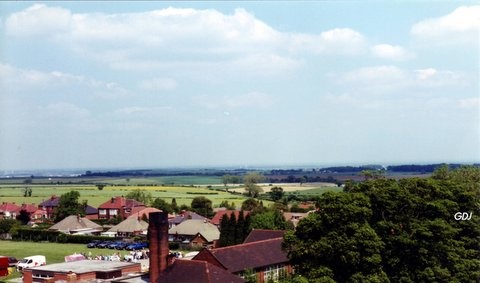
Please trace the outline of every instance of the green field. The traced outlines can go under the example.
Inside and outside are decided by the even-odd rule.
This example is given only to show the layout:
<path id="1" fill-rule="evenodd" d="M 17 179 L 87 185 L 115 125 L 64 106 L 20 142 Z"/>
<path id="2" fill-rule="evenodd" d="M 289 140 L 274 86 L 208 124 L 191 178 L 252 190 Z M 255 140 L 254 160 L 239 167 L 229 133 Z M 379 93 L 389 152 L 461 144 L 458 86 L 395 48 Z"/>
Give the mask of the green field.
<path id="1" fill-rule="evenodd" d="M 326 192 L 330 192 L 328 191 L 335 192 L 342 192 L 343 190 L 344 189 L 340 187 L 324 186 L 326 187 L 321 187 L 309 189 L 298 191 L 293 191 L 287 192 L 287 194 L 291 194 L 310 195 L 320 195 Z"/>
<path id="2" fill-rule="evenodd" d="M 23 197 L 23 190 L 25 185 L 0 185 L 0 202 L 14 202 L 18 204 L 25 203 L 33 203 L 38 204 L 43 201 L 54 195 L 58 196 L 75 189 L 80 193 L 80 201 L 87 200 L 88 204 L 97 207 L 101 204 L 107 201 L 112 197 L 117 196 L 126 196 L 130 191 L 138 189 L 144 190 L 150 193 L 153 198 L 160 198 L 164 199 L 169 203 L 172 198 L 176 198 L 177 204 L 180 205 L 184 204 L 189 205 L 195 196 L 203 195 L 212 200 L 214 206 L 218 206 L 223 201 L 233 202 L 239 207 L 246 197 L 239 195 L 234 195 L 226 192 L 208 189 L 204 187 L 185 186 L 187 187 L 166 186 L 107 186 L 102 190 L 98 190 L 96 186 L 92 185 L 28 185 L 32 190 L 32 197 Z"/>

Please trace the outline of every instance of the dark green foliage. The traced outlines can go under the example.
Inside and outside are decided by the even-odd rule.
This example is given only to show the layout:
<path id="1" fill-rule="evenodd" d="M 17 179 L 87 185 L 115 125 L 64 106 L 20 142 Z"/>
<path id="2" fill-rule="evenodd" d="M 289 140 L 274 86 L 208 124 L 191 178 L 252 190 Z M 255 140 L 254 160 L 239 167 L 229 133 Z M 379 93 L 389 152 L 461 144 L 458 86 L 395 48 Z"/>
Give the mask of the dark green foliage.
<path id="1" fill-rule="evenodd" d="M 55 212 L 55 222 L 58 222 L 71 215 L 83 215 L 84 211 L 82 206 L 79 202 L 80 193 L 77 191 L 71 191 L 60 196 L 59 203 L 57 208 Z"/>
<path id="2" fill-rule="evenodd" d="M 171 205 L 171 209 L 172 207 L 173 212 L 178 213 L 180 210 L 178 206 L 175 198 L 172 198 Z"/>
<path id="3" fill-rule="evenodd" d="M 195 212 L 205 217 L 210 217 L 214 215 L 214 214 L 212 206 L 212 201 L 209 199 L 202 196 L 198 196 L 200 197 L 195 197 L 192 201 L 191 205 L 191 209 Z"/>
<path id="4" fill-rule="evenodd" d="M 243 211 L 239 211 L 239 215 L 237 220 L 235 213 L 231 213 L 230 217 L 226 214 L 224 214 L 221 220 L 220 227 L 220 240 L 219 238 L 220 246 L 223 247 L 243 243 L 243 242 L 250 232 L 250 216 L 245 217 Z"/>
<path id="5" fill-rule="evenodd" d="M 18 228 L 12 236 L 14 240 L 25 241 L 42 241 L 64 243 L 80 243 L 85 244 L 93 241 L 94 240 L 114 240 L 117 238 L 105 237 L 101 236 L 79 235 L 70 235 L 62 233 L 58 231 L 52 231 L 39 229 L 29 228 Z"/>
<path id="6" fill-rule="evenodd" d="M 235 204 L 234 202 L 230 203 L 226 200 L 222 201 L 219 205 L 219 207 L 223 207 L 227 209 L 228 210 L 235 210 L 236 206 L 235 208 Z"/>
<path id="7" fill-rule="evenodd" d="M 446 167 L 440 167 L 431 178 L 394 180 L 382 178 L 368 180 L 361 183 L 348 183 L 345 193 L 325 193 L 317 202 L 320 211 L 311 214 L 299 223 L 297 230 L 286 235 L 284 245 L 298 274 L 302 275 L 313 282 L 318 279 L 333 280 L 340 282 L 477 282 L 480 277 L 480 217 L 474 213 L 478 210 L 480 186 L 480 168 L 468 167 L 451 170 Z M 456 221 L 453 216 L 457 212 L 473 212 L 472 218 L 467 221 Z"/>
<path id="8" fill-rule="evenodd" d="M 29 214 L 26 210 L 22 209 L 17 216 L 16 219 L 20 221 L 22 225 L 27 225 L 30 220 L 30 212 Z"/>
<path id="9" fill-rule="evenodd" d="M 277 201 L 283 198 L 284 194 L 283 188 L 275 186 L 276 187 L 271 188 L 270 193 L 269 191 L 270 196 L 273 201 Z"/>
<path id="10" fill-rule="evenodd" d="M 229 224 L 229 217 L 225 214 L 224 214 L 221 220 L 220 227 L 220 234 L 219 243 L 221 247 L 224 247 L 229 246 L 233 244 L 231 240 L 232 239 L 231 230 L 232 230 Z"/>
<path id="11" fill-rule="evenodd" d="M 160 198 L 156 198 L 152 203 L 151 206 L 158 209 L 162 210 L 164 212 L 170 213 L 174 212 L 174 211 L 171 204 L 168 203 L 164 200 Z"/>
<path id="12" fill-rule="evenodd" d="M 282 230 L 286 230 L 292 227 L 288 224 L 283 215 L 279 210 L 274 209 L 272 210 L 259 213 L 255 214 L 252 218 L 251 228 L 256 229 Z"/>
<path id="13" fill-rule="evenodd" d="M 19 224 L 17 220 L 13 219 L 1 219 L 0 222 L 0 234 L 5 234 L 10 232 L 10 230 Z"/>

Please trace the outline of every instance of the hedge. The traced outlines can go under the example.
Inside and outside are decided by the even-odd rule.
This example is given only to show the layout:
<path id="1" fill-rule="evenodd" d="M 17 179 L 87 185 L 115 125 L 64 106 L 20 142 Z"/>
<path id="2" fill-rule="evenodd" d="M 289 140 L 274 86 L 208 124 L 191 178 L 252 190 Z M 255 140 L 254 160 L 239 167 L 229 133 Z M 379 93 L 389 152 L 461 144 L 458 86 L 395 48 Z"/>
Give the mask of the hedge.
<path id="1" fill-rule="evenodd" d="M 115 238 L 102 236 L 82 235 L 71 235 L 65 234 L 61 232 L 35 229 L 27 228 L 19 228 L 12 232 L 12 239 L 20 241 L 33 241 L 35 242 L 44 241 L 62 243 L 78 243 L 85 244 L 93 241 L 94 240 L 100 240 L 104 241 L 109 240 L 119 240 L 119 238 Z"/>

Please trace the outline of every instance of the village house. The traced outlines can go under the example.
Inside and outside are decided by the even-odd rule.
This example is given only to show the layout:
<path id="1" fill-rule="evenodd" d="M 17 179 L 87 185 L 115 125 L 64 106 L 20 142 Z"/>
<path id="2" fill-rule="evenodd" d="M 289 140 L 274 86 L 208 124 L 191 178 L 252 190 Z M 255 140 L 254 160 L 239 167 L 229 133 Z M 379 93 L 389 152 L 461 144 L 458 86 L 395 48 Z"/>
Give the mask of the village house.
<path id="1" fill-rule="evenodd" d="M 52 195 L 49 199 L 45 200 L 38 205 L 38 208 L 44 210 L 46 213 L 46 218 L 49 219 L 53 219 L 54 217 L 56 207 L 58 207 L 59 199 L 59 197 L 54 195 Z"/>
<path id="2" fill-rule="evenodd" d="M 255 230 L 254 234 L 247 237 L 248 242 L 241 244 L 227 247 L 212 249 L 204 249 L 197 255 L 192 260 L 202 260 L 222 268 L 233 274 L 242 277 L 246 277 L 251 271 L 255 274 L 257 282 L 262 283 L 272 280 L 276 281 L 282 277 L 292 273 L 292 267 L 287 256 L 286 252 L 282 250 L 282 246 L 283 236 L 277 237 L 285 231 L 275 232 L 265 232 L 265 230 L 259 232 Z M 253 239 L 263 239 L 257 241 Z"/>
<path id="3" fill-rule="evenodd" d="M 20 206 L 19 206 L 14 203 L 2 202 L 4 203 L 0 204 L 0 214 L 2 219 L 15 219 L 20 209 Z"/>
<path id="4" fill-rule="evenodd" d="M 110 219 L 118 217 L 121 219 L 125 219 L 134 213 L 134 208 L 146 208 L 145 204 L 142 203 L 133 199 L 128 199 L 122 196 L 118 197 L 113 197 L 108 201 L 102 204 L 98 208 L 98 219 Z"/>
<path id="5" fill-rule="evenodd" d="M 86 218 L 83 218 L 77 215 L 70 215 L 64 219 L 49 228 L 48 230 L 53 231 L 57 231 L 62 232 L 68 234 L 98 234 L 103 231 L 103 227 Z"/>
<path id="6" fill-rule="evenodd" d="M 195 220 L 210 221 L 209 219 L 194 212 L 188 211 L 182 211 L 182 212 L 172 218 L 169 217 L 168 221 L 169 223 L 169 228 L 175 227 L 176 226 L 180 224 L 186 220 L 191 220 L 189 219 Z"/>
<path id="7" fill-rule="evenodd" d="M 148 229 L 148 223 L 141 219 L 133 217 L 130 217 L 109 229 L 107 232 L 114 232 L 116 237 L 130 237 L 135 235 L 146 234 Z"/>
<path id="8" fill-rule="evenodd" d="M 168 232 L 169 236 L 169 241 L 178 243 L 183 246 L 196 247 L 210 247 L 214 246 L 215 242 L 220 238 L 220 232 L 218 228 L 214 225 L 210 223 L 205 220 L 197 219 L 189 219 L 184 221 L 178 225 L 170 228 Z"/>

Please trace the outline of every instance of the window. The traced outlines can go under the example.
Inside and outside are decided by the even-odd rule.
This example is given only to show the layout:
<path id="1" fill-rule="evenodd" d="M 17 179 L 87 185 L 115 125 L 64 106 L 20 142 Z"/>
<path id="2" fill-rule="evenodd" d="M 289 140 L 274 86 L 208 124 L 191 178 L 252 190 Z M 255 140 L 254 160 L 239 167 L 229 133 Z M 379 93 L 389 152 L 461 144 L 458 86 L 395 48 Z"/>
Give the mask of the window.
<path id="1" fill-rule="evenodd" d="M 271 280 L 275 281 L 276 282 L 284 277 L 286 272 L 285 270 L 285 266 L 282 264 L 278 264 L 276 265 L 272 265 L 265 268 L 264 273 L 264 281 L 267 282 Z"/>
<path id="2" fill-rule="evenodd" d="M 117 209 L 110 209 L 109 212 L 110 215 L 117 215 Z"/>
<path id="3" fill-rule="evenodd" d="M 102 215 L 106 215 L 106 210 L 104 209 L 99 209 L 99 214 Z"/>

